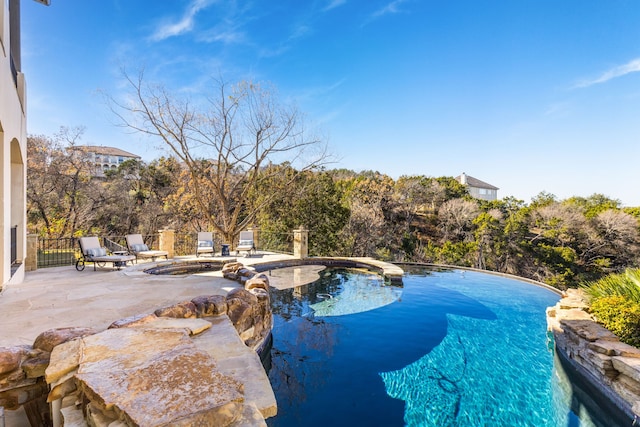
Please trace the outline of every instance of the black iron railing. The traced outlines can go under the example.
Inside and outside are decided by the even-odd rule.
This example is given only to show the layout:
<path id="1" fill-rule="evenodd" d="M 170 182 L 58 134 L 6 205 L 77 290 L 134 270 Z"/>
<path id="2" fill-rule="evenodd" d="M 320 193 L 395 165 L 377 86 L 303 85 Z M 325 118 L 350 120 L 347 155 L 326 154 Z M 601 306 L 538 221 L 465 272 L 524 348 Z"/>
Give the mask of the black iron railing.
<path id="1" fill-rule="evenodd" d="M 80 252 L 77 238 L 72 237 L 68 238 L 38 238 L 37 259 L 37 268 L 53 267 L 58 266 L 74 265 L 77 257 L 78 257 Z"/>
<path id="2" fill-rule="evenodd" d="M 37 268 L 73 265 L 80 256 L 80 249 L 77 237 L 53 238 L 39 237 L 37 247 Z M 293 254 L 293 233 L 260 233 L 256 250 L 263 251 Z M 174 256 L 187 256 L 196 254 L 197 238 L 197 233 L 175 233 L 174 238 Z M 123 251 L 128 250 L 125 236 L 100 237 L 101 245 L 111 252 Z M 144 243 L 151 249 L 159 249 L 159 234 L 142 235 Z M 222 243 L 226 243 L 218 232 L 213 234 L 215 253 L 220 253 Z M 13 261 L 14 234 L 16 230 L 12 229 L 12 263 Z M 236 246 L 237 240 L 232 247 Z"/>
<path id="3" fill-rule="evenodd" d="M 177 256 L 184 256 L 192 254 L 196 254 L 195 253 L 197 241 L 196 233 L 176 233 L 174 237 L 174 254 Z M 215 241 L 214 243 L 214 249 L 215 247 Z"/>
<path id="4" fill-rule="evenodd" d="M 197 237 L 197 233 L 176 233 L 174 239 L 174 254 L 178 256 L 196 255 Z M 216 233 L 213 233 L 213 237 L 214 251 L 218 254 L 221 250 L 221 244 L 225 243 L 220 235 Z"/>
<path id="5" fill-rule="evenodd" d="M 77 259 L 80 255 L 79 239 L 74 237 L 56 238 L 47 238 L 39 237 L 37 248 L 37 268 L 55 267 L 60 266 L 74 265 Z M 126 236 L 110 236 L 108 237 L 100 237 L 100 244 L 110 252 L 127 251 Z M 143 240 L 150 249 L 158 249 L 159 245 L 159 237 L 156 233 L 151 235 L 143 235 Z"/>
<path id="6" fill-rule="evenodd" d="M 272 232 L 262 231 L 260 233 L 258 242 L 259 246 L 257 249 L 272 252 L 288 254 L 293 254 L 293 243 L 294 237 L 293 233 Z"/>

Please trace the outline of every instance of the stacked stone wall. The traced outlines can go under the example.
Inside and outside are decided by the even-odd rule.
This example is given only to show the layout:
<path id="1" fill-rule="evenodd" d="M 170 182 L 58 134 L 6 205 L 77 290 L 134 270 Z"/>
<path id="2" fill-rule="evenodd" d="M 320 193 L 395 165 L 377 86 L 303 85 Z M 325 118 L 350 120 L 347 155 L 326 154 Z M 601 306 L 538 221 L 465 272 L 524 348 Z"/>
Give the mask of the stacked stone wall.
<path id="1" fill-rule="evenodd" d="M 570 289 L 556 305 L 547 309 L 547 321 L 549 330 L 553 333 L 556 349 L 586 381 L 588 381 L 610 399 L 615 406 L 631 419 L 640 417 L 640 349 L 621 342 L 618 337 L 602 326 L 589 314 L 585 296 L 581 290 Z"/>

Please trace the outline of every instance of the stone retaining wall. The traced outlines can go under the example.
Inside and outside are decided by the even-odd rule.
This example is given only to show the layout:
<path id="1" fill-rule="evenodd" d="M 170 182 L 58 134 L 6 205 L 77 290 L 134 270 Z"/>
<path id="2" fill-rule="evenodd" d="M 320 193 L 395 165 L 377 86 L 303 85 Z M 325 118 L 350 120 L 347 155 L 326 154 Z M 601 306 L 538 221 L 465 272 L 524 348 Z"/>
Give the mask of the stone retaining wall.
<path id="1" fill-rule="evenodd" d="M 547 321 L 549 330 L 553 333 L 556 350 L 568 361 L 581 377 L 593 385 L 621 411 L 631 420 L 640 417 L 640 349 L 620 342 L 618 337 L 596 322 L 588 312 L 588 305 L 582 290 L 569 289 L 560 301 L 555 306 L 547 308 Z"/>
<path id="2" fill-rule="evenodd" d="M 223 271 L 225 277 L 236 280 L 245 285 L 229 292 L 226 296 L 220 295 L 199 296 L 191 300 L 178 303 L 172 306 L 159 308 L 155 312 L 138 315 L 113 322 L 108 329 L 128 327 L 149 322 L 158 318 L 203 318 L 227 315 L 244 343 L 250 348 L 260 353 L 269 339 L 273 324 L 270 303 L 268 277 L 245 268 L 242 264 L 234 263 L 224 266 Z M 93 329 L 76 327 L 78 328 L 60 328 L 45 331 L 39 335 L 31 346 L 0 347 L 0 406 L 11 411 L 23 406 L 32 426 L 45 426 L 52 425 L 52 421 L 47 396 L 50 388 L 45 379 L 45 372 L 49 365 L 53 349 L 57 346 L 78 338 L 91 336 L 100 332 Z"/>

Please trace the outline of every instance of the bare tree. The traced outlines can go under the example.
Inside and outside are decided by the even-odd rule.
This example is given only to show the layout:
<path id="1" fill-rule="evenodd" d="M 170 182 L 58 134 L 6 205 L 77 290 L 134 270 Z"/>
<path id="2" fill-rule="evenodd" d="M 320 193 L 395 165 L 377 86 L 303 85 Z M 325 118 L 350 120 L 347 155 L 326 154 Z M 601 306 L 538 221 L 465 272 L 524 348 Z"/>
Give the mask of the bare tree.
<path id="1" fill-rule="evenodd" d="M 609 209 L 597 214 L 592 220 L 585 250 L 580 255 L 586 265 L 594 264 L 606 259 L 607 266 L 613 271 L 620 270 L 632 264 L 640 250 L 640 237 L 638 220 L 625 212 L 615 209 Z"/>
<path id="2" fill-rule="evenodd" d="M 532 233 L 531 241 L 534 242 L 541 239 L 546 240 L 557 246 L 575 246 L 585 239 L 586 219 L 580 208 L 574 205 L 554 202 L 532 210 L 530 229 Z"/>
<path id="3" fill-rule="evenodd" d="M 86 152 L 80 149 L 78 144 L 84 131 L 84 127 L 62 127 L 53 139 L 45 136 L 29 136 L 27 143 L 28 156 L 27 183 L 27 208 L 30 225 L 40 228 L 40 232 L 52 236 L 69 236 L 86 226 L 91 216 L 91 205 L 88 199 L 96 191 L 91 175 L 94 166 L 88 161 Z"/>
<path id="4" fill-rule="evenodd" d="M 271 179 L 270 175 L 282 169 L 265 167 L 286 161 L 301 170 L 315 169 L 327 161 L 326 146 L 318 139 L 308 137 L 301 115 L 296 108 L 278 103 L 274 92 L 269 86 L 248 82 L 230 85 L 221 80 L 215 82 L 212 92 L 200 106 L 197 100 L 179 97 L 163 87 L 146 84 L 141 72 L 135 80 L 125 73 L 131 92 L 130 103 L 121 103 L 112 98 L 108 99 L 112 109 L 126 127 L 158 139 L 172 151 L 188 170 L 191 190 L 200 213 L 208 218 L 210 224 L 230 242 L 245 228 L 252 223 L 261 208 L 272 201 L 272 197 L 265 197 L 260 205 L 246 202 L 248 195 L 260 185 L 261 181 Z"/>
<path id="5" fill-rule="evenodd" d="M 456 239 L 462 241 L 467 240 L 471 238 L 471 233 L 472 223 L 479 213 L 479 209 L 477 203 L 473 201 L 458 198 L 444 202 L 439 209 L 438 216 L 443 235 L 443 240 Z"/>

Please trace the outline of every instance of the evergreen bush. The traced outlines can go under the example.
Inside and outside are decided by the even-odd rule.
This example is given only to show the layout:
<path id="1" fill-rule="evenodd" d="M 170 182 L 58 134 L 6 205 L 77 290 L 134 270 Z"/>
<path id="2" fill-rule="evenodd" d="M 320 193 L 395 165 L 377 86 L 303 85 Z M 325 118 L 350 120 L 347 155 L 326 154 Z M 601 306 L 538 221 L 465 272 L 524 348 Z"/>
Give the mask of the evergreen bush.
<path id="1" fill-rule="evenodd" d="M 610 331 L 618 336 L 619 339 L 623 342 L 636 347 L 640 347 L 640 304 L 618 295 L 596 298 L 591 301 L 590 310 L 595 319 Z"/>

